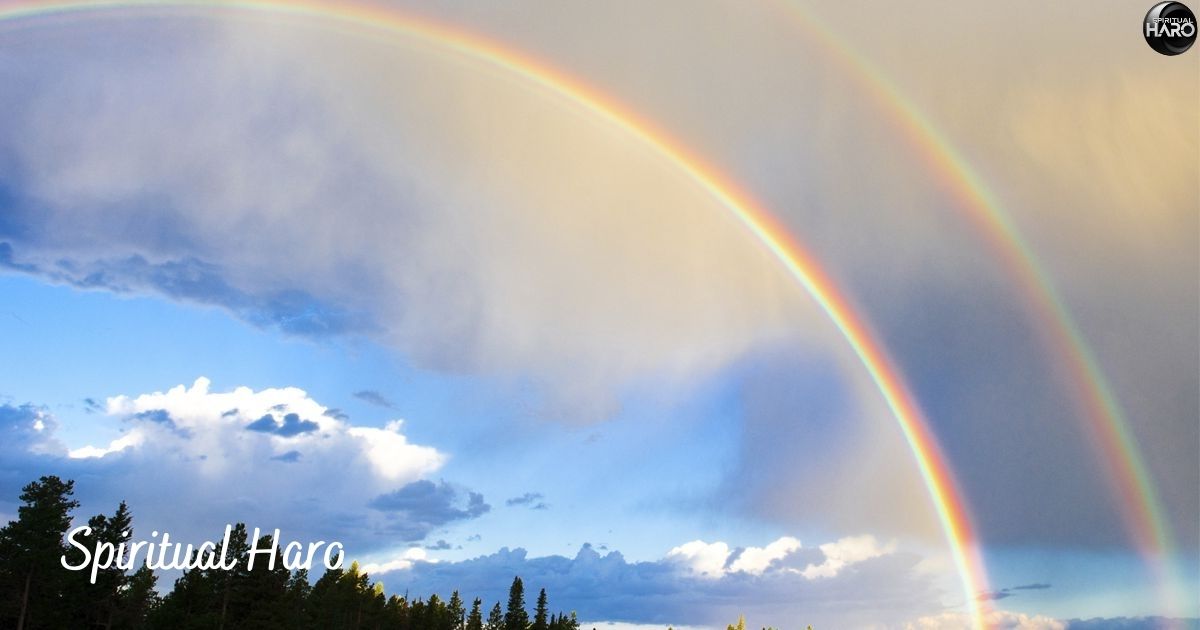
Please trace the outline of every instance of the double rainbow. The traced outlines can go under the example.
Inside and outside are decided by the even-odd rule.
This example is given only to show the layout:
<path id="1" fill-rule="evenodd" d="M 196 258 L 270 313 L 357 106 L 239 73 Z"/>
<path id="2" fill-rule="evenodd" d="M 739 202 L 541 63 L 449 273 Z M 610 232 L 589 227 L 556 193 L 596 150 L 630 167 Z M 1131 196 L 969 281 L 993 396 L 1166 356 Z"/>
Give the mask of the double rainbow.
<path id="1" fill-rule="evenodd" d="M 728 210 L 785 268 L 833 322 L 869 374 L 902 429 L 932 500 L 959 574 L 967 607 L 977 628 L 986 626 L 986 606 L 977 596 L 988 590 L 986 574 L 965 502 L 935 437 L 898 371 L 870 329 L 808 252 L 750 196 L 679 142 L 608 97 L 542 63 L 465 31 L 377 6 L 327 2 L 202 2 L 195 0 L 156 2 L 102 0 L 95 2 L 34 2 L 0 3 L 0 21 L 41 16 L 127 9 L 219 9 L 317 19 L 378 34 L 399 36 L 441 52 L 450 52 L 504 71 L 606 123 L 666 159 Z M 926 118 L 862 57 L 846 46 L 810 16 L 796 12 L 799 22 L 846 67 L 893 117 L 935 170 L 951 186 L 1020 282 L 1058 352 L 1067 360 L 1108 460 L 1118 464 L 1113 476 L 1124 505 L 1138 507 L 1124 512 L 1137 541 L 1147 553 L 1167 558 L 1171 536 L 1149 476 L 1126 422 L 1088 347 L 1034 256 L 978 175 Z"/>

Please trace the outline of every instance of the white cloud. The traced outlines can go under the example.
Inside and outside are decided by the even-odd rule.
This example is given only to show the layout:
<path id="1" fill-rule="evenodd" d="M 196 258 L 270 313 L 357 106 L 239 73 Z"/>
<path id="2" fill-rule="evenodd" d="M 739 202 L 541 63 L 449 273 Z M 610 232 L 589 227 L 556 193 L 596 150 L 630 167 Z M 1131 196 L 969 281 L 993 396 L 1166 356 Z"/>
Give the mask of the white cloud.
<path id="1" fill-rule="evenodd" d="M 735 553 L 726 542 L 719 541 L 712 543 L 696 540 L 672 548 L 664 558 L 694 576 L 710 579 L 716 579 L 736 573 L 760 576 L 774 564 L 784 560 L 803 549 L 801 542 L 794 537 L 784 536 L 763 547 L 747 547 L 734 557 Z M 802 570 L 792 567 L 781 567 L 785 571 L 798 574 L 809 580 L 825 579 L 835 577 L 845 568 L 871 559 L 894 553 L 896 549 L 896 542 L 881 545 L 872 535 L 863 535 L 842 538 L 836 541 L 823 544 L 818 547 L 822 558 L 820 562 L 806 564 Z"/>
<path id="2" fill-rule="evenodd" d="M 845 567 L 873 558 L 895 552 L 896 546 L 894 542 L 884 545 L 880 545 L 873 536 L 867 535 L 842 538 L 834 542 L 822 544 L 819 548 L 825 557 L 824 561 L 818 564 L 809 564 L 800 573 L 809 579 L 826 578 L 835 576 Z"/>
<path id="3" fill-rule="evenodd" d="M 390 572 L 410 569 L 415 562 L 438 562 L 434 559 L 429 558 L 426 550 L 420 547 L 409 547 L 400 556 L 383 562 L 368 562 L 360 565 L 360 570 L 373 576 Z"/>
<path id="4" fill-rule="evenodd" d="M 765 547 L 747 547 L 728 568 L 732 572 L 742 571 L 754 575 L 760 575 L 774 562 L 780 560 L 801 548 L 801 542 L 796 538 L 785 536 L 771 543 Z"/>
<path id="5" fill-rule="evenodd" d="M 728 544 L 724 542 L 707 543 L 701 540 L 695 540 L 676 547 L 670 550 L 667 555 L 667 559 L 675 562 L 684 567 L 694 575 L 714 579 L 722 577 L 725 573 L 725 568 L 730 552 Z"/>
<path id="6" fill-rule="evenodd" d="M 399 481 L 411 477 L 416 466 L 418 475 L 423 475 L 438 469 L 446 457 L 431 448 L 412 445 L 400 431 L 403 421 L 394 420 L 381 429 L 369 427 L 352 427 L 347 430 L 348 434 L 360 439 L 367 456 L 379 475 L 391 481 Z"/>
<path id="7" fill-rule="evenodd" d="M 356 427 L 326 414 L 328 409 L 309 397 L 304 390 L 293 387 L 263 389 L 257 392 L 242 386 L 228 392 L 210 392 L 211 381 L 201 376 L 189 387 L 180 385 L 165 391 L 131 397 L 117 396 L 107 400 L 107 415 L 125 418 L 133 427 L 106 447 L 87 446 L 71 451 L 70 457 L 102 457 L 130 448 L 146 446 L 196 460 L 207 475 L 253 474 L 263 468 L 263 460 L 296 452 L 298 462 L 344 458 L 343 463 L 367 462 L 375 474 L 376 483 L 366 485 L 402 484 L 422 478 L 440 468 L 447 456 L 430 447 L 411 444 L 400 431 L 402 420 L 391 421 L 385 428 Z"/>
<path id="8" fill-rule="evenodd" d="M 144 439 L 144 434 L 142 430 L 136 428 L 129 431 L 124 435 L 111 441 L 107 447 L 100 447 L 89 445 L 70 450 L 68 456 L 76 459 L 99 458 L 111 454 L 120 452 L 126 448 L 135 447 L 141 445 Z"/>
<path id="9" fill-rule="evenodd" d="M 413 502 L 403 512 L 372 510 L 367 505 L 378 497 L 402 491 L 440 469 L 449 456 L 431 446 L 411 443 L 401 431 L 402 421 L 395 420 L 380 428 L 351 425 L 297 387 L 213 391 L 209 379 L 200 377 L 191 386 L 179 385 L 165 391 L 109 397 L 102 420 L 122 425 L 122 435 L 106 445 L 88 445 L 69 450 L 54 439 L 55 418 L 31 406 L 0 408 L 0 419 L 27 438 L 21 454 L 7 463 L 21 469 L 13 475 L 36 476 L 50 467 L 78 480 L 77 493 L 84 503 L 83 513 L 111 508 L 126 499 L 135 517 L 135 527 L 169 532 L 180 540 L 206 540 L 218 534 L 226 523 L 241 521 L 268 529 L 279 527 L 290 537 L 342 541 L 352 557 L 403 540 L 419 540 L 434 528 L 482 515 L 488 508 L 477 492 L 449 490 L 439 495 L 443 503 Z M 448 510 L 460 495 L 475 502 L 471 510 Z"/>
<path id="10" fill-rule="evenodd" d="M 1062 621 L 1041 615 L 1032 615 L 993 609 L 985 614 L 988 627 L 1000 630 L 1065 630 L 1068 625 Z M 945 612 L 938 615 L 923 617 L 905 625 L 906 630 L 956 630 L 973 626 L 972 621 L 967 614 L 960 612 Z"/>

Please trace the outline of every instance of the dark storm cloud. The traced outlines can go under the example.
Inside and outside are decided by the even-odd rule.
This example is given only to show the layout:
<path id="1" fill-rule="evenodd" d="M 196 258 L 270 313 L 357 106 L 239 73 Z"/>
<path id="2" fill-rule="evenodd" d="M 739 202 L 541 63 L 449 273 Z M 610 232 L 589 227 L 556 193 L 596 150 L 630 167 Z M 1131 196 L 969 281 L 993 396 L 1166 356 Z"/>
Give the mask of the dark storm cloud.
<path id="1" fill-rule="evenodd" d="M 1017 591 L 1042 590 L 1050 589 L 1053 585 L 1045 583 L 1031 583 L 1033 584 L 1022 585 L 1004 588 L 996 591 L 982 593 L 976 598 L 982 601 L 992 601 L 1004 599 L 1018 595 Z"/>
<path id="2" fill-rule="evenodd" d="M 409 484 L 397 490 L 377 496 L 368 503 L 368 507 L 388 514 L 390 519 L 388 527 L 389 531 L 405 540 L 421 540 L 437 528 L 453 522 L 477 518 L 490 511 L 490 506 L 484 500 L 482 494 L 471 491 L 462 491 L 445 482 L 436 483 L 426 480 L 420 480 Z"/>
<path id="3" fill-rule="evenodd" d="M 506 506 L 525 506 L 531 509 L 538 510 L 546 510 L 549 506 L 542 500 L 544 497 L 541 493 L 533 492 L 527 492 L 520 496 L 511 498 L 505 501 Z"/>
<path id="4" fill-rule="evenodd" d="M 154 409 L 140 412 L 130 416 L 129 420 L 152 422 L 163 426 L 172 430 L 179 430 L 175 422 L 167 411 L 162 409 Z"/>
<path id="5" fill-rule="evenodd" d="M 302 419 L 295 413 L 287 413 L 281 423 L 273 414 L 266 414 L 257 420 L 249 424 L 245 428 L 251 431 L 269 433 L 283 437 L 290 437 L 319 430 L 319 425 L 313 421 Z"/>

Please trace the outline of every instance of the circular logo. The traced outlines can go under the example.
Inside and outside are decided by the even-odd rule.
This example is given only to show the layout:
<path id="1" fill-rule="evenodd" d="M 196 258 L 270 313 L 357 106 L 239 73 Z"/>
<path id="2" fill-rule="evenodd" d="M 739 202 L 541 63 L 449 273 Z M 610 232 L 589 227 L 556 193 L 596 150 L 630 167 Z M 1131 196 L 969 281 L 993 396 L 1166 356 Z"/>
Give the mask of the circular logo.
<path id="1" fill-rule="evenodd" d="M 1195 15 L 1186 5 L 1175 1 L 1165 1 L 1154 5 L 1147 13 L 1144 19 L 1144 36 L 1151 48 L 1162 54 L 1171 56 L 1183 53 L 1191 47 L 1197 36 L 1197 25 Z"/>

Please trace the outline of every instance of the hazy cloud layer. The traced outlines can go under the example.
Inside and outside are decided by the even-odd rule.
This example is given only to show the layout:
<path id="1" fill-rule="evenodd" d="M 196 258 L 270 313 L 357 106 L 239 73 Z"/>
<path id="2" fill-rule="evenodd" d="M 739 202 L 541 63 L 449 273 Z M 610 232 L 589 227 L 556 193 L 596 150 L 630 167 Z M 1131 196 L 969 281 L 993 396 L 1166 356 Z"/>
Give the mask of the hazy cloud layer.
<path id="1" fill-rule="evenodd" d="M 642 7 L 637 20 L 600 5 L 553 7 L 538 21 L 516 12 L 449 9 L 455 19 L 514 42 L 610 90 L 634 110 L 663 125 L 752 188 L 852 293 L 891 348 L 960 474 L 986 539 L 1015 544 L 1069 543 L 1090 547 L 1127 546 L 1129 540 L 1099 452 L 1061 355 L 1046 334 L 1053 325 L 1021 286 L 1021 271 L 997 243 L 995 222 L 979 214 L 980 189 L 1025 240 L 1094 351 L 1132 427 L 1183 545 L 1200 542 L 1200 468 L 1196 411 L 1200 406 L 1200 329 L 1200 212 L 1200 120 L 1196 117 L 1198 57 L 1171 61 L 1151 52 L 1135 31 L 1147 7 L 1100 11 L 1084 0 L 1058 2 L 1034 16 L 1020 6 L 999 3 L 983 7 L 822 3 L 794 0 L 737 11 L 680 11 L 671 3 Z M 744 467 L 771 466 L 787 490 L 754 492 L 753 508 L 795 522 L 781 496 L 820 494 L 798 474 L 786 479 L 770 457 L 793 440 L 747 444 Z M 755 403 L 763 412 L 753 426 L 793 438 L 795 417 L 784 404 Z M 974 177 L 963 183 L 946 162 L 964 162 Z M 953 155 L 930 156 L 927 146 L 949 141 Z M 856 453 L 858 461 L 875 462 L 879 453 Z M 862 72 L 864 59 L 878 74 Z"/>
<path id="2" fill-rule="evenodd" d="M 159 293 L 178 299 L 224 306 L 249 321 L 304 335 L 363 333 L 394 344 L 429 366 L 524 377 L 552 385 L 543 413 L 578 421 L 601 418 L 612 410 L 619 387 L 642 375 L 674 383 L 706 372 L 783 329 L 782 306 L 798 297 L 730 215 L 675 167 L 612 125 L 579 125 L 577 113 L 545 95 L 448 61 L 435 51 L 384 55 L 370 42 L 347 40 L 334 57 L 311 55 L 310 30 L 234 22 L 178 44 L 148 33 L 135 50 L 110 41 L 95 50 L 85 45 L 48 61 L 62 73 L 53 81 L 22 76 L 37 89 L 5 94 L 0 110 L 18 120 L 0 135 L 0 152 L 20 166 L 2 186 L 20 192 L 0 233 L 11 253 L 8 265 L 81 286 Z M 146 46 L 159 49 L 162 63 L 138 64 Z"/>

